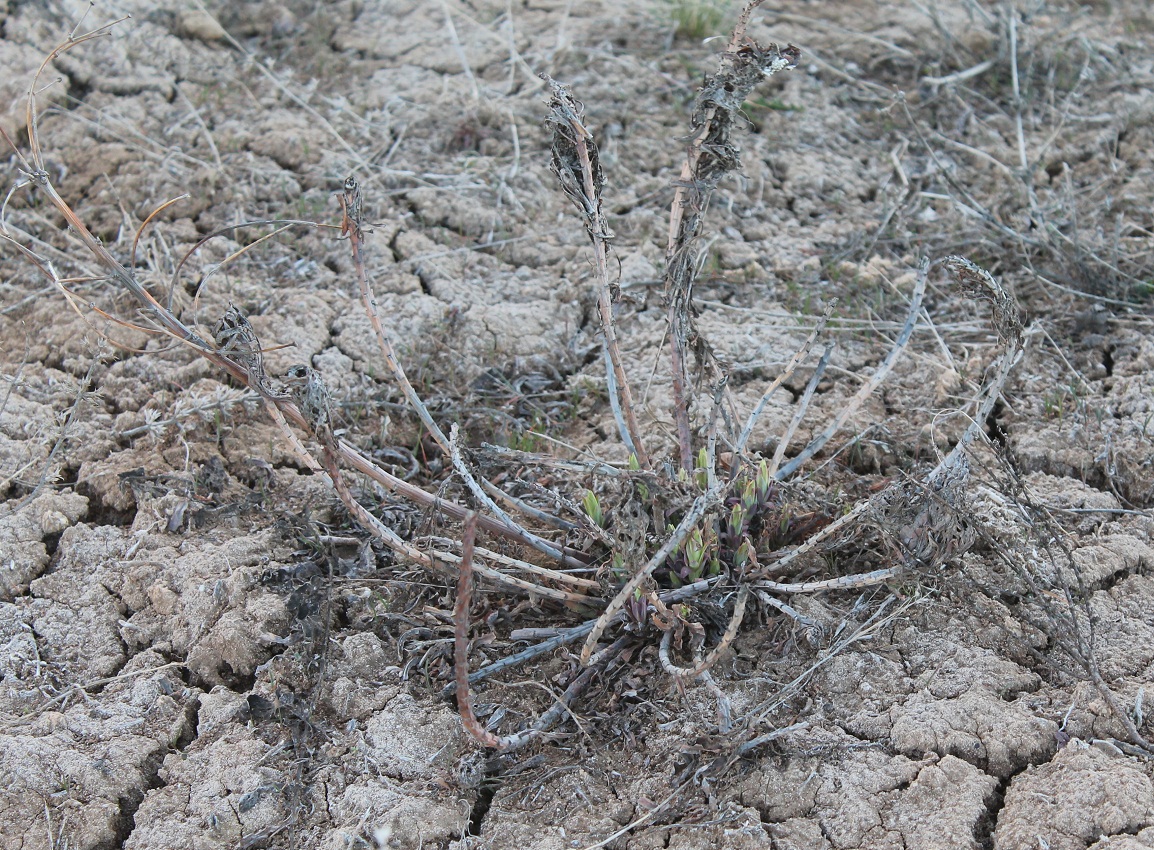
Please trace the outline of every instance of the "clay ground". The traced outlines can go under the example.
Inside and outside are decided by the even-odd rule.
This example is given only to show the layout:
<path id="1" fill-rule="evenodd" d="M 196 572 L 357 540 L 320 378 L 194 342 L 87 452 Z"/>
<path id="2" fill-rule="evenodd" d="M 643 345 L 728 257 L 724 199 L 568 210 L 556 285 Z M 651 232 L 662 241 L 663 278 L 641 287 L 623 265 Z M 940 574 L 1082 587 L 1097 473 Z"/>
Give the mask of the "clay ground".
<path id="1" fill-rule="evenodd" d="M 583 695 L 553 736 L 505 757 L 481 749 L 440 694 L 452 667 L 451 584 L 370 546 L 327 487 L 285 445 L 256 398 L 181 345 L 107 321 L 87 305 L 131 319 L 135 314 L 33 191 L 18 188 L 4 206 L 5 231 L 72 280 L 73 305 L 10 246 L 0 249 L 0 643 L 0 848 L 382 847 L 419 848 L 1091 848 L 1154 848 L 1154 764 L 1134 738 L 1154 739 L 1154 214 L 1154 15 L 1144 2 L 1046 3 L 770 2 L 753 18 L 752 37 L 800 46 L 800 66 L 769 80 L 746 102 L 742 171 L 719 185 L 709 215 L 696 300 L 699 326 L 727 367 L 735 404 L 748 411 L 835 295 L 834 355 L 797 442 L 820 430 L 879 362 L 902 323 L 919 255 L 965 254 L 1005 281 L 1031 324 L 1025 353 L 988 428 L 990 462 L 973 484 L 985 536 L 963 557 L 888 585 L 791 599 L 812 629 L 760 602 L 713 676 L 749 738 L 793 727 L 773 740 L 739 752 L 721 731 L 716 694 L 701 684 L 677 685 L 655 661 L 656 635 L 645 635 Z M 157 206 L 186 192 L 141 234 L 133 258 L 141 280 L 207 327 L 232 303 L 246 312 L 267 348 L 270 375 L 305 361 L 321 372 L 339 403 L 342 432 L 395 473 L 464 500 L 385 371 L 356 293 L 347 246 L 334 230 L 297 227 L 223 265 L 230 254 L 272 228 L 226 229 L 256 218 L 340 222 L 334 191 L 357 174 L 369 222 L 369 264 L 385 323 L 435 417 L 461 423 L 468 441 L 623 461 L 604 387 L 589 241 L 550 172 L 541 70 L 572 87 L 600 144 L 620 279 L 622 343 L 653 447 L 672 452 L 660 293 L 668 213 L 693 97 L 735 15 L 678 35 L 674 4 L 639 0 L 208 2 L 121 0 L 92 8 L 80 30 L 131 14 L 108 35 L 55 58 L 39 82 L 46 169 L 89 227 L 126 263 L 142 223 Z M 798 497 L 833 514 L 950 445 L 997 349 L 985 309 L 956 297 L 935 267 L 923 316 L 896 371 L 796 483 Z M 0 0 L 0 125 L 24 147 L 23 97 L 38 64 L 73 28 L 86 3 Z M 1023 500 L 1052 516 L 1053 539 L 1071 553 L 1081 627 L 1100 685 L 1062 649 L 1065 627 L 1025 600 L 1012 569 L 1060 575 Z M 482 720 L 505 734 L 549 707 L 577 666 L 562 649 L 477 687 Z M 581 615 L 483 585 L 473 613 L 474 667 L 513 652 L 512 630 L 577 624 Z M 435 529 L 435 518 L 351 475 L 360 497 L 397 530 Z M 810 367 L 788 397 L 775 397 L 750 446 L 771 455 Z M 1000 452 L 1027 488 L 1007 496 Z M 221 234 L 191 257 L 168 291 L 178 261 L 204 236 Z M 6 159 L 5 193 L 22 179 L 14 156 Z M 840 574 L 879 565 L 830 561 Z"/>

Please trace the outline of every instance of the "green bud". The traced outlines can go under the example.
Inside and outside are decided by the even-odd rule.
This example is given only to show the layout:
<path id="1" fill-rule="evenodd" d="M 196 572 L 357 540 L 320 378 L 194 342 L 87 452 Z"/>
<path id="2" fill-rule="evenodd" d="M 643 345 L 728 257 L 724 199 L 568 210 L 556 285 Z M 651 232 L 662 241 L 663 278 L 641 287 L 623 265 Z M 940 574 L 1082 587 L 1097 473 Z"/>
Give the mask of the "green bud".
<path id="1" fill-rule="evenodd" d="M 730 519 L 729 527 L 731 531 L 741 531 L 745 520 L 745 511 L 742 504 L 738 503 L 733 506 Z"/>
<path id="2" fill-rule="evenodd" d="M 734 555 L 734 565 L 735 569 L 740 570 L 749 562 L 750 558 L 751 546 L 749 540 L 745 539 Z"/>
<path id="3" fill-rule="evenodd" d="M 767 499 L 773 482 L 769 474 L 768 466 L 764 458 L 759 465 L 758 472 L 756 478 L 756 487 L 758 495 L 760 499 Z"/>
<path id="4" fill-rule="evenodd" d="M 594 524 L 599 527 L 603 527 L 604 519 L 603 513 L 597 497 L 592 491 L 586 491 L 582 499 L 582 507 L 587 515 Z"/>
<path id="5" fill-rule="evenodd" d="M 623 555 L 619 553 L 613 553 L 610 566 L 610 572 L 615 581 L 625 581 L 627 578 Z"/>
<path id="6" fill-rule="evenodd" d="M 752 479 L 745 483 L 741 497 L 742 504 L 746 511 L 752 512 L 757 503 L 757 498 L 755 488 L 755 483 Z"/>

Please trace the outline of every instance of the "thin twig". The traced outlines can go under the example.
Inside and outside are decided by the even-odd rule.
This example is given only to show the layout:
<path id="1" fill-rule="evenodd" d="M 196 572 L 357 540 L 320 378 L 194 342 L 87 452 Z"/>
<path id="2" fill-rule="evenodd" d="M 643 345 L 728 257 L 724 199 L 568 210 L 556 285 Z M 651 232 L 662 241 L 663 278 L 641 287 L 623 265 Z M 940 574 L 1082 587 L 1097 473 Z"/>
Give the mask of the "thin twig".
<path id="1" fill-rule="evenodd" d="M 1004 8 L 1008 23 L 1008 35 L 1010 51 L 1011 71 L 1011 80 L 1014 102 L 1014 113 L 1015 127 L 1021 172 L 1020 176 L 1024 180 L 1028 179 L 1028 162 L 1022 116 L 1022 104 L 1018 68 L 1017 10 L 1007 3 Z"/>
<path id="2" fill-rule="evenodd" d="M 486 747 L 499 747 L 500 739 L 480 724 L 473 710 L 468 674 L 468 617 L 472 594 L 472 585 L 474 545 L 477 523 L 475 514 L 471 512 L 465 521 L 462 540 L 462 557 L 460 561 L 456 597 L 453 614 L 454 630 L 454 665 L 456 688 L 456 700 L 464 729 Z"/>
<path id="3" fill-rule="evenodd" d="M 797 408 L 786 430 L 781 436 L 768 469 L 769 477 L 775 477 L 783 459 L 786 451 L 807 411 L 813 396 L 829 362 L 833 349 L 832 344 L 826 346 L 802 395 L 797 404 Z"/>
<path id="4" fill-rule="evenodd" d="M 459 444 L 459 425 L 453 422 L 450 432 L 448 448 L 453 467 L 473 495 L 483 504 L 520 539 L 523 539 L 539 551 L 559 561 L 565 560 L 565 556 L 557 546 L 533 534 L 517 523 L 501 508 L 493 500 L 472 474 L 462 456 Z"/>
<path id="5" fill-rule="evenodd" d="M 899 568 L 893 567 L 865 573 L 838 577 L 830 579 L 800 583 L 785 583 L 767 580 L 759 580 L 753 587 L 778 593 L 799 594 L 838 590 L 851 590 L 885 583 L 899 574 Z"/>
<path id="6" fill-rule="evenodd" d="M 791 733 L 805 730 L 809 728 L 811 724 L 807 722 L 801 722 L 775 730 L 772 732 L 757 737 L 740 745 L 737 750 L 738 756 L 745 756 L 758 747 Z"/>
<path id="7" fill-rule="evenodd" d="M 797 368 L 808 354 L 817 338 L 827 323 L 837 302 L 836 299 L 832 299 L 803 344 L 793 355 L 785 368 L 766 389 L 758 403 L 751 412 L 734 448 L 735 455 L 742 453 L 754 428 L 764 409 L 776 390 L 792 377 Z"/>
<path id="8" fill-rule="evenodd" d="M 516 510 L 530 517 L 560 530 L 569 532 L 578 530 L 581 526 L 537 508 L 510 494 L 485 479 L 481 479 L 481 485 L 488 494 L 507 503 Z"/>
<path id="9" fill-rule="evenodd" d="M 386 365 L 411 406 L 443 452 L 449 455 L 449 441 L 410 382 L 397 356 L 391 340 L 385 333 L 381 323 L 376 300 L 366 271 L 363 254 L 363 215 L 360 189 L 356 179 L 350 176 L 345 181 L 343 191 L 340 197 L 343 218 L 342 233 L 349 241 L 362 303 L 369 317 Z"/>
<path id="10" fill-rule="evenodd" d="M 908 343 L 919 318 L 927 281 L 929 266 L 929 257 L 923 257 L 919 264 L 918 273 L 905 324 L 885 359 L 858 391 L 841 409 L 824 431 L 812 439 L 801 452 L 777 472 L 776 478 L 781 481 L 788 477 L 822 448 L 842 427 L 845 423 L 874 392 L 890 372 Z"/>
<path id="11" fill-rule="evenodd" d="M 600 586 L 597 582 L 554 570 L 502 554 L 476 545 L 475 554 L 492 563 L 497 563 L 559 582 L 588 590 L 599 590 Z M 441 537 L 425 537 L 419 539 L 419 543 L 448 548 L 457 546 L 455 541 Z M 595 601 L 588 597 L 583 597 L 580 601 Z"/>
<path id="12" fill-rule="evenodd" d="M 580 625 L 564 631 L 554 637 L 494 662 L 470 674 L 469 682 L 473 683 L 517 666 L 566 645 L 573 643 L 589 634 L 597 623 L 595 618 Z M 691 584 L 658 594 L 658 598 L 664 603 L 669 604 L 691 598 L 707 591 L 716 583 L 717 578 L 700 580 Z M 449 685 L 442 692 L 442 697 L 450 694 L 454 685 Z M 619 611 L 613 621 L 620 621 L 624 615 Z"/>
<path id="13" fill-rule="evenodd" d="M 568 712 L 573 700 L 583 692 L 595 675 L 601 671 L 612 657 L 623 648 L 631 637 L 623 635 L 606 652 L 602 661 L 597 665 L 585 669 L 573 680 L 553 706 L 528 728 L 523 731 L 500 739 L 500 749 L 504 754 L 521 748 L 542 735 L 559 722 Z"/>

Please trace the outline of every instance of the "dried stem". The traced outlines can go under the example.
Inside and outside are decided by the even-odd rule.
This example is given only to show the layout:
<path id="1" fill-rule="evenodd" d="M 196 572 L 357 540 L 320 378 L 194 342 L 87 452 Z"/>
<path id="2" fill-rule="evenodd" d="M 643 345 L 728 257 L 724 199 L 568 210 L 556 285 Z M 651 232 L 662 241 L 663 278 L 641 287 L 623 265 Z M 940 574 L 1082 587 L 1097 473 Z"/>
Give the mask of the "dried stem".
<path id="1" fill-rule="evenodd" d="M 469 627 L 469 612 L 472 596 L 472 581 L 477 515 L 470 513 L 465 522 L 462 541 L 462 552 L 453 614 L 454 632 L 454 674 L 455 694 L 463 728 L 484 746 L 507 752 L 518 749 L 542 734 L 561 720 L 573 700 L 583 692 L 597 671 L 594 667 L 582 671 L 567 688 L 560 699 L 529 728 L 509 736 L 499 737 L 485 729 L 478 720 L 473 708 L 468 669 Z M 620 638 L 611 649 L 620 650 L 626 642 L 626 638 Z"/>
<path id="2" fill-rule="evenodd" d="M 512 519 L 504 510 L 497 505 L 472 474 L 465 462 L 459 447 L 459 427 L 455 422 L 451 427 L 448 448 L 449 455 L 454 468 L 474 496 L 492 512 L 519 539 L 525 540 L 537 550 L 559 561 L 567 561 L 566 557 L 558 547 L 526 530 Z"/>
<path id="3" fill-rule="evenodd" d="M 629 642 L 629 636 L 622 636 L 605 653 L 601 664 L 583 670 L 570 684 L 554 705 L 526 730 L 502 738 L 500 745 L 502 752 L 510 752 L 518 749 L 543 734 L 559 722 L 568 711 L 574 699 L 582 693 L 595 676 L 608 662 L 615 655 Z"/>
<path id="4" fill-rule="evenodd" d="M 531 596 L 546 598 L 571 607 L 582 607 L 597 604 L 601 598 L 539 585 L 483 566 L 474 559 L 471 570 L 508 588 L 514 588 Z M 447 564 L 455 564 L 459 567 L 464 557 L 445 550 L 438 550 L 435 558 Z M 519 562 L 513 565 L 523 568 Z M 482 550 L 483 554 L 488 550 Z"/>
<path id="5" fill-rule="evenodd" d="M 790 379 L 800 364 L 807 356 L 817 338 L 827 323 L 837 302 L 836 298 L 831 300 L 822 315 L 817 321 L 812 331 L 800 348 L 796 351 L 784 369 L 766 389 L 757 404 L 751 412 L 734 448 L 735 454 L 742 454 L 755 426 L 772 396 L 784 383 Z"/>
<path id="6" fill-rule="evenodd" d="M 563 190 L 577 206 L 594 249 L 598 286 L 597 294 L 600 323 L 615 385 L 617 403 L 626 428 L 626 440 L 642 468 L 650 469 L 651 463 L 643 443 L 616 333 L 614 310 L 616 290 L 609 282 L 607 247 L 612 235 L 604 216 L 601 201 L 601 194 L 605 180 L 600 166 L 598 151 L 591 134 L 585 126 L 582 111 L 565 87 L 543 73 L 542 78 L 551 87 L 550 113 L 546 120 L 553 129 L 552 163 Z"/>
<path id="7" fill-rule="evenodd" d="M 557 582 L 588 590 L 600 590 L 600 585 L 595 581 L 572 575 L 521 560 L 481 547 L 475 547 L 475 553 L 490 562 L 497 563 L 535 575 L 541 576 Z M 426 542 L 440 546 L 452 546 L 456 545 L 453 541 L 447 538 L 433 537 L 431 538 L 421 538 L 420 542 Z"/>
<path id="8" fill-rule="evenodd" d="M 469 627 L 468 622 L 472 593 L 473 560 L 476 529 L 476 514 L 470 513 L 465 522 L 462 541 L 462 557 L 460 561 L 456 597 L 453 614 L 454 630 L 454 663 L 457 705 L 465 730 L 486 747 L 500 747 L 500 739 L 482 726 L 477 719 L 473 709 L 468 674 Z"/>
<path id="9" fill-rule="evenodd" d="M 757 581 L 756 588 L 779 593 L 799 594 L 838 590 L 851 590 L 885 583 L 896 576 L 900 570 L 896 566 L 862 574 L 858 574 L 817 581 L 798 583 L 785 583 L 766 580 Z"/>
<path id="10" fill-rule="evenodd" d="M 444 453 L 449 455 L 449 441 L 430 413 L 408 378 L 396 355 L 395 349 L 381 324 L 376 300 L 366 273 L 363 254 L 362 200 L 358 183 L 351 175 L 345 180 L 343 192 L 340 196 L 343 217 L 342 233 L 349 241 L 362 301 L 371 323 L 387 367 L 407 400 Z"/>
<path id="11" fill-rule="evenodd" d="M 769 477 L 775 477 L 783 459 L 786 451 L 807 411 L 817 386 L 821 379 L 829 362 L 833 349 L 833 344 L 826 346 L 802 395 L 797 404 L 797 408 L 786 430 L 781 436 L 768 469 Z"/>
<path id="12" fill-rule="evenodd" d="M 494 662 L 470 674 L 469 682 L 473 683 L 517 666 L 563 646 L 573 643 L 589 634 L 598 622 L 595 618 L 580 625 L 564 631 L 538 644 Z M 700 580 L 691 584 L 658 594 L 658 598 L 665 604 L 669 604 L 691 598 L 706 592 L 716 583 L 717 578 Z M 455 686 L 451 684 L 442 692 L 442 696 L 449 696 Z M 615 622 L 624 616 L 620 611 L 614 619 Z"/>
<path id="13" fill-rule="evenodd" d="M 681 468 L 692 469 L 693 446 L 690 422 L 688 361 L 691 347 L 696 347 L 699 361 L 706 347 L 695 331 L 691 310 L 692 287 L 696 272 L 695 243 L 700 235 L 711 194 L 721 177 L 739 167 L 739 149 L 730 137 L 742 104 L 763 77 L 794 67 L 801 53 L 791 45 L 781 50 L 774 44 L 762 47 L 744 37 L 749 17 L 763 0 L 752 0 L 743 10 L 716 73 L 707 78 L 697 98 L 692 115 L 690 140 L 671 206 L 667 248 L 664 295 L 667 311 L 673 391 L 673 408 Z"/>

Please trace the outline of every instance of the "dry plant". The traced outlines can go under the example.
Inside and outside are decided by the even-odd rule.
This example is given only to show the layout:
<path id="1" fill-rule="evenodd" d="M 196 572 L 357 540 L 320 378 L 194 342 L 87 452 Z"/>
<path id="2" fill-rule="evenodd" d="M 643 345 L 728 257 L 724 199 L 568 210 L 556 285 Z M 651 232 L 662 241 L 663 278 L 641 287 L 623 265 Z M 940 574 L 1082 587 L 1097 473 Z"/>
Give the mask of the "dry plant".
<path id="1" fill-rule="evenodd" d="M 931 261 L 921 260 L 904 324 L 884 359 L 843 406 L 800 447 L 792 443 L 830 358 L 829 347 L 817 358 L 796 412 L 768 459 L 748 450 L 751 435 L 770 398 L 807 362 L 829 316 L 828 310 L 750 412 L 735 418 L 727 401 L 725 372 L 694 325 L 692 302 L 699 244 L 713 187 L 740 164 L 734 133 L 742 104 L 759 81 L 797 65 L 797 48 L 757 44 L 745 32 L 758 0 L 745 6 L 715 72 L 705 79 L 692 111 L 687 147 L 670 214 L 664 294 L 677 447 L 673 458 L 654 456 L 657 443 L 638 414 L 616 328 L 617 289 L 609 271 L 611 231 L 602 209 L 603 178 L 596 143 L 579 105 L 565 87 L 548 77 L 552 166 L 592 242 L 609 402 L 631 460 L 625 465 L 465 444 L 457 424 L 439 423 L 409 379 L 396 346 L 382 326 L 364 259 L 366 231 L 360 184 L 351 176 L 341 188 L 339 236 L 348 242 L 359 291 L 389 375 L 468 494 L 468 504 L 445 498 L 393 474 L 333 430 L 333 402 L 322 375 L 304 363 L 275 376 L 266 371 L 261 343 L 244 313 L 232 306 L 209 329 L 173 312 L 166 299 L 139 282 L 132 257 L 124 262 L 101 243 L 58 191 L 45 165 L 37 108 L 40 73 L 31 84 L 27 112 L 28 152 L 22 154 L 18 189 L 29 188 L 50 202 L 113 290 L 133 296 L 140 314 L 120 317 L 74 295 L 72 286 L 42 254 L 1 230 L 3 241 L 44 274 L 74 311 L 182 343 L 260 399 L 285 443 L 308 468 L 324 475 L 355 522 L 405 564 L 457 585 L 454 691 L 465 727 L 482 745 L 508 751 L 539 737 L 567 716 L 570 704 L 612 663 L 637 644 L 656 644 L 661 666 L 679 685 L 701 682 L 716 697 L 727 759 L 736 759 L 783 733 L 763 729 L 775 706 L 801 685 L 823 660 L 746 716 L 735 718 L 711 671 L 736 639 L 747 612 L 760 604 L 818 635 L 824 625 L 805 618 L 784 600 L 794 595 L 908 583 L 965 552 L 980 534 L 966 516 L 971 452 L 1023 347 L 1022 326 L 1012 300 L 993 277 L 965 259 L 950 256 L 942 263 L 962 294 L 989 305 L 1002 348 L 971 411 L 971 424 L 952 451 L 926 474 L 897 481 L 837 515 L 799 509 L 789 483 L 846 426 L 891 371 L 921 316 Z M 581 642 L 580 665 L 551 709 L 526 727 L 502 735 L 482 725 L 472 710 L 470 688 L 478 682 L 568 644 Z M 580 625 L 555 629 L 547 640 L 469 673 L 469 603 L 475 581 L 491 592 L 524 595 L 534 607 L 585 616 Z M 349 479 L 361 475 L 401 499 L 460 524 L 459 538 L 416 537 L 380 519 L 357 499 Z M 884 566 L 862 573 L 791 581 L 808 556 L 871 549 Z M 889 593 L 870 615 L 826 649 L 825 661 L 896 618 L 914 599 Z M 530 493 L 538 471 L 552 472 L 547 511 L 513 495 L 480 470 L 500 468 L 503 481 L 521 482 Z M 58 55 L 108 33 L 104 27 L 70 39 L 50 54 L 40 72 Z M 176 199 L 157 209 L 140 227 L 144 230 Z M 177 265 L 177 277 L 203 241 Z M 577 482 L 595 480 L 596 493 Z M 270 222 L 279 229 L 302 222 Z"/>

